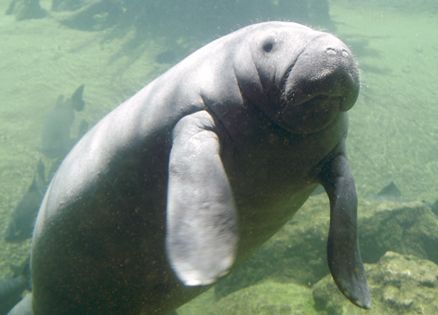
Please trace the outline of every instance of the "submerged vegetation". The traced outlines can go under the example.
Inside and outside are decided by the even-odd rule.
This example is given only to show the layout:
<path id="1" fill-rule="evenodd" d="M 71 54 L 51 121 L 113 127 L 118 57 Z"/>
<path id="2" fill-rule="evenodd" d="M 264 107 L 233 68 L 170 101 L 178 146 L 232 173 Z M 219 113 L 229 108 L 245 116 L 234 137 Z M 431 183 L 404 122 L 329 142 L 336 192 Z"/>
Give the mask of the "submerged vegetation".
<path id="1" fill-rule="evenodd" d="M 261 20 L 277 19 L 282 20 L 293 20 L 298 22 L 327 27 L 332 26 L 329 14 L 329 4 L 327 0 L 288 1 L 282 0 L 271 1 L 255 0 L 226 0 L 222 1 L 208 0 L 203 1 L 197 0 L 180 1 L 168 0 L 159 1 L 129 0 L 53 0 L 47 10 L 48 14 L 54 17 L 63 24 L 73 28 L 89 31 L 93 31 L 116 27 L 122 30 L 133 26 L 143 38 L 151 36 L 151 34 L 173 38 L 177 36 L 190 36 L 200 38 L 222 35 L 238 27 Z M 38 0 L 12 0 L 6 14 L 15 14 L 20 19 L 41 17 L 42 12 L 46 12 L 40 5 Z"/>

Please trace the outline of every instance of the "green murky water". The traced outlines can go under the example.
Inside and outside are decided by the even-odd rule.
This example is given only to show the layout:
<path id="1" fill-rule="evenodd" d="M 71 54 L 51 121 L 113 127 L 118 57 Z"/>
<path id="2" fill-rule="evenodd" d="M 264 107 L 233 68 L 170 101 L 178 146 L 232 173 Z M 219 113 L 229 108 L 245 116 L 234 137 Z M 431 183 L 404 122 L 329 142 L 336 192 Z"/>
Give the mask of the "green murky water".
<path id="1" fill-rule="evenodd" d="M 433 314 L 436 310 L 427 298 L 438 295 L 438 290 L 432 290 L 437 283 L 434 277 L 437 267 L 433 250 L 438 244 L 438 229 L 434 230 L 434 214 L 429 207 L 438 197 L 438 1 L 371 1 L 364 4 L 360 1 L 332 0 L 330 4 L 329 19 L 318 24 L 318 16 L 296 14 L 295 19 L 322 28 L 328 28 L 350 45 L 359 63 L 361 79 L 361 94 L 350 114 L 350 129 L 348 141 L 348 151 L 359 195 L 359 211 L 363 224 L 377 224 L 378 213 L 394 213 L 395 209 L 406 208 L 408 214 L 419 211 L 411 220 L 388 216 L 388 227 L 374 232 L 385 251 L 414 255 L 409 264 L 398 265 L 401 271 L 392 281 L 400 284 L 392 289 L 385 280 L 372 282 L 376 308 L 367 314 Z M 32 181 L 39 159 L 45 164 L 47 177 L 55 162 L 40 152 L 42 130 L 48 113 L 52 110 L 59 95 L 69 97 L 79 85 L 85 84 L 84 99 L 86 103 L 84 111 L 76 112 L 71 131 L 72 138 L 76 138 L 82 120 L 92 125 L 112 109 L 190 52 L 216 37 L 245 24 L 266 19 L 262 11 L 241 6 L 238 12 L 227 7 L 227 2 L 206 1 L 203 6 L 218 6 L 226 18 L 185 16 L 179 7 L 173 11 L 168 8 L 181 6 L 181 2 L 156 1 L 154 19 L 143 25 L 147 31 L 140 34 L 137 25 L 120 17 L 116 28 L 111 9 L 102 9 L 90 19 L 77 20 L 73 26 L 65 21 L 73 11 L 55 11 L 51 9 L 52 1 L 40 1 L 41 7 L 49 13 L 44 18 L 17 20 L 14 15 L 0 14 L 0 236 L 0 277 L 11 276 L 11 265 L 18 264 L 27 256 L 31 240 L 13 243 L 2 240 L 12 212 Z M 315 196 L 305 205 L 303 210 L 250 261 L 237 271 L 235 279 L 219 285 L 224 295 L 210 290 L 181 309 L 180 314 L 315 314 L 361 314 L 361 311 L 333 298 L 328 303 L 319 305 L 315 293 L 318 280 L 325 276 L 325 240 L 321 240 L 321 247 L 309 248 L 299 244 L 308 242 L 316 246 L 314 240 L 325 237 L 328 207 L 324 196 Z M 390 201 L 377 201 L 373 196 L 391 181 L 397 185 L 403 197 Z M 408 276 L 423 268 L 427 264 L 432 284 L 423 288 Z M 386 269 L 385 261 L 378 262 L 381 256 L 363 252 L 369 258 L 369 274 Z M 190 27 L 175 30 L 177 23 L 163 20 L 160 15 L 194 22 Z M 310 260 L 307 267 L 322 268 L 316 275 L 300 261 L 300 255 Z M 287 13 L 273 10 L 265 14 L 285 20 Z M 210 11 L 190 0 L 185 6 L 191 5 L 203 14 Z M 5 12 L 11 2 L 1 0 L 0 13 Z M 290 241 L 297 253 L 286 254 Z M 408 295 L 415 283 L 417 294 Z M 308 258 L 304 253 L 315 251 L 315 255 Z M 369 226 L 360 227 L 369 234 Z M 366 246 L 366 251 L 373 251 L 373 246 Z M 283 1 L 272 1 L 274 7 Z M 261 5 L 259 1 L 254 1 L 254 6 Z M 422 239 L 427 245 L 418 245 Z M 83 5 L 88 1 L 75 1 Z"/>

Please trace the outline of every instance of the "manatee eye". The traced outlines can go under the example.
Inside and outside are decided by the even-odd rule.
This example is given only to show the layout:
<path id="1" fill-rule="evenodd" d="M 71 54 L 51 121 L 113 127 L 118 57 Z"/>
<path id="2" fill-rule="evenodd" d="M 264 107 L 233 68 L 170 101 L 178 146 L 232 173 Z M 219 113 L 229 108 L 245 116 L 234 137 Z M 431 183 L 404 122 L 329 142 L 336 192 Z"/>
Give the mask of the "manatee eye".
<path id="1" fill-rule="evenodd" d="M 272 38 L 268 38 L 270 39 L 265 40 L 265 42 L 264 42 L 262 47 L 265 52 L 271 52 L 274 46 L 274 39 Z"/>

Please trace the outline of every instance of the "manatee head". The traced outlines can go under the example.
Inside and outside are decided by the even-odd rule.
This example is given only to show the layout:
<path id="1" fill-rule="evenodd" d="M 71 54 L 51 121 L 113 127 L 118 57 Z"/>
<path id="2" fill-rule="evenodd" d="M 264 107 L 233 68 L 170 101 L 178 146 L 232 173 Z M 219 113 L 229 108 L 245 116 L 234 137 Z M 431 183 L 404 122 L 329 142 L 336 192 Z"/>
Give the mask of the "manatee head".
<path id="1" fill-rule="evenodd" d="M 279 22 L 272 27 L 261 27 L 253 32 L 249 40 L 251 58 L 255 68 L 254 74 L 259 85 L 258 89 L 264 97 L 257 96 L 252 92 L 253 103 L 275 123 L 292 133 L 304 134 L 317 132 L 325 128 L 335 120 L 339 113 L 349 110 L 356 101 L 359 91 L 359 79 L 357 66 L 350 50 L 341 40 L 330 34 L 317 31 L 299 24 Z M 251 86 L 253 92 L 256 86 Z"/>

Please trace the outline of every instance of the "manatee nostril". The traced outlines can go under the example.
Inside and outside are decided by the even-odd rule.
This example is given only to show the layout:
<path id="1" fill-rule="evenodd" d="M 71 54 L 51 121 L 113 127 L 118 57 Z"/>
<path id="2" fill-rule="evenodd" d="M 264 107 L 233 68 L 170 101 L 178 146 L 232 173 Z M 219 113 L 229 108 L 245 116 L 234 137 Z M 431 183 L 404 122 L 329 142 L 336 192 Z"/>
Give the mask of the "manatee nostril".
<path id="1" fill-rule="evenodd" d="M 342 56 L 343 57 L 348 57 L 350 56 L 349 52 L 345 49 L 344 48 L 340 49 L 336 49 L 331 47 L 327 47 L 329 48 L 326 48 L 325 52 L 330 55 L 337 55 L 339 52 Z"/>
<path id="2" fill-rule="evenodd" d="M 346 49 L 342 49 L 341 52 L 343 57 L 349 57 L 350 55 Z"/>
<path id="3" fill-rule="evenodd" d="M 336 55 L 337 53 L 337 52 L 334 48 L 328 47 L 330 48 L 326 48 L 326 53 L 327 53 L 331 55 Z"/>

